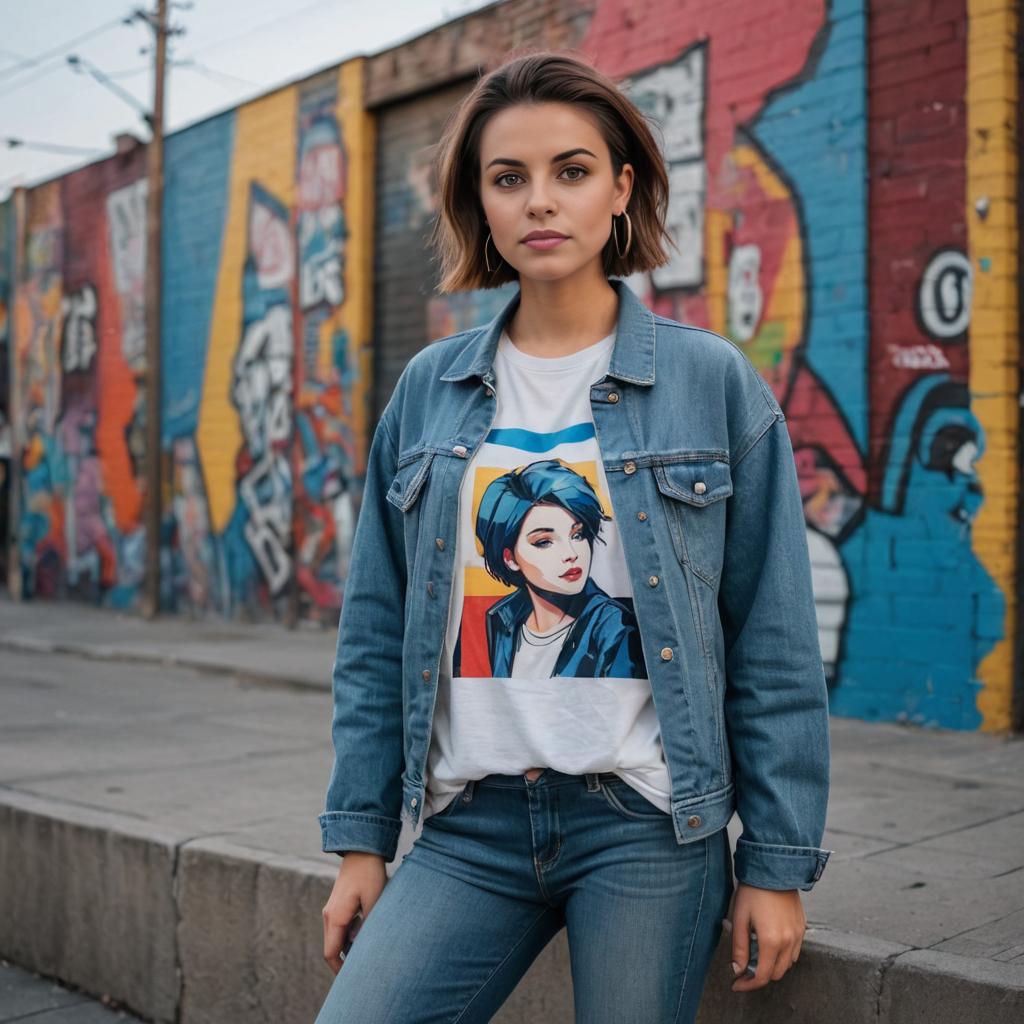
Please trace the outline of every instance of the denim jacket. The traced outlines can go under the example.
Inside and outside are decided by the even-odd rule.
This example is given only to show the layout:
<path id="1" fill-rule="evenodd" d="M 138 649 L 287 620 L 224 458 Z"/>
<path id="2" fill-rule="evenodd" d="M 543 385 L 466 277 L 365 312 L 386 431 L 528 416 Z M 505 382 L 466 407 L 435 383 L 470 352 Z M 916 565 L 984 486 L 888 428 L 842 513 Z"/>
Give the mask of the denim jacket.
<path id="1" fill-rule="evenodd" d="M 734 855 L 735 880 L 765 889 L 812 889 L 832 852 L 821 848 L 829 785 L 828 698 L 819 644 L 804 514 L 787 424 L 774 395 L 741 349 L 720 335 L 653 314 L 620 279 L 609 279 L 619 298 L 616 338 L 606 376 L 589 388 L 593 418 L 634 595 L 634 608 L 671 783 L 671 815 L 678 844 L 700 840 L 725 827 L 736 811 L 743 827 Z M 518 291 L 489 323 L 431 343 L 408 361 L 374 432 L 345 587 L 333 671 L 333 765 L 320 822 L 324 852 L 369 851 L 394 860 L 403 817 L 417 826 L 423 805 L 427 756 L 452 584 L 458 496 L 468 461 L 487 435 L 496 411 L 494 357 L 500 334 L 520 301 Z"/>

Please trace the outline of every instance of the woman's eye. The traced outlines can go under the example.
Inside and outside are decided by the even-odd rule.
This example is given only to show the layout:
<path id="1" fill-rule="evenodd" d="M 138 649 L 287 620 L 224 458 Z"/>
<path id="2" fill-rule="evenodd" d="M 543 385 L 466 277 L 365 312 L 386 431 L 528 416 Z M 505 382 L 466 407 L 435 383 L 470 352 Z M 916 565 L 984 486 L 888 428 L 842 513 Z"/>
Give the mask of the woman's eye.
<path id="1" fill-rule="evenodd" d="M 571 165 L 563 169 L 562 174 L 571 171 L 580 172 L 568 178 L 567 180 L 574 181 L 578 181 L 589 173 L 586 168 L 576 165 Z M 522 178 L 515 172 L 506 172 L 495 178 L 495 184 L 501 187 L 511 187 L 511 185 L 504 185 L 505 180 L 509 178 Z"/>

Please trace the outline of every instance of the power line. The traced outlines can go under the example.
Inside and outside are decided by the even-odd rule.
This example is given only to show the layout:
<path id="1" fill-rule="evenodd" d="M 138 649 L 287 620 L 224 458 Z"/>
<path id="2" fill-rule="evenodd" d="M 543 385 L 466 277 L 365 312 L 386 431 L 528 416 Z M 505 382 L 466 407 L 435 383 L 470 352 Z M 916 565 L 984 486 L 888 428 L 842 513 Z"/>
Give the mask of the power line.
<path id="1" fill-rule="evenodd" d="M 324 5 L 325 0 L 317 0 L 306 5 L 240 32 L 225 36 L 211 43 L 204 44 L 191 52 L 190 57 L 199 53 L 203 53 L 227 43 L 232 43 L 238 40 L 265 30 L 285 21 L 293 21 L 299 16 Z"/>
<path id="2" fill-rule="evenodd" d="M 76 155 L 91 155 L 100 154 L 105 151 L 90 146 L 90 148 L 51 143 L 33 142 L 13 137 L 6 137 L 1 140 L 9 149 L 20 148 L 27 148 L 56 153 Z"/>
<path id="3" fill-rule="evenodd" d="M 68 49 L 109 30 L 114 27 L 130 23 L 126 17 L 121 17 L 105 23 L 49 50 L 21 60 L 18 64 L 8 68 L 0 69 L 0 79 L 5 79 L 22 71 L 35 66 L 55 56 L 62 56 Z"/>
<path id="4" fill-rule="evenodd" d="M 77 72 L 84 70 L 100 83 L 112 91 L 122 99 L 137 110 L 152 127 L 152 120 L 148 108 L 132 94 L 112 80 L 104 72 L 91 62 L 77 55 L 68 55 L 66 59 L 68 64 Z"/>
<path id="5" fill-rule="evenodd" d="M 194 70 L 202 74 L 209 79 L 216 81 L 222 79 L 231 80 L 246 87 L 257 88 L 263 88 L 262 84 L 227 73 L 218 71 L 208 65 L 192 58 L 171 62 L 172 66 L 182 68 Z"/>

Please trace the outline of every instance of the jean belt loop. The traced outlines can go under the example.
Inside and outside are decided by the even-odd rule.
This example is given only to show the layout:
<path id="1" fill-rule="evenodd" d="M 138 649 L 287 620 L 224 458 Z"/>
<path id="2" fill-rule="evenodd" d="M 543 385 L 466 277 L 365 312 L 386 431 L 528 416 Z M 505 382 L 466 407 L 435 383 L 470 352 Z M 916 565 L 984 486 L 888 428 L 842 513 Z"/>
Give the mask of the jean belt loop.
<path id="1" fill-rule="evenodd" d="M 600 790 L 599 773 L 593 772 L 591 773 L 586 773 L 586 780 L 588 792 L 596 792 Z"/>

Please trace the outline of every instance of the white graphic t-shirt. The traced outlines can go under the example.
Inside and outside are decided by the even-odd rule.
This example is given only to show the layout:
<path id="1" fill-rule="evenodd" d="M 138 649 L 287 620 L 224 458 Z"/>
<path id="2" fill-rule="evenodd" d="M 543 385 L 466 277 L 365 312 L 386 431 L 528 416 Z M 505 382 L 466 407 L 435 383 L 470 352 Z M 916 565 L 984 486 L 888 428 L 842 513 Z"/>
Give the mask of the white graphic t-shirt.
<path id="1" fill-rule="evenodd" d="M 467 781 L 492 773 L 521 774 L 534 767 L 548 767 L 571 774 L 613 771 L 665 813 L 669 813 L 669 777 L 633 606 L 633 596 L 593 422 L 589 389 L 606 375 L 615 334 L 570 355 L 550 358 L 524 354 L 502 333 L 495 357 L 497 411 L 491 430 L 467 466 L 460 495 L 453 585 L 427 764 L 425 817 L 443 808 Z"/>

